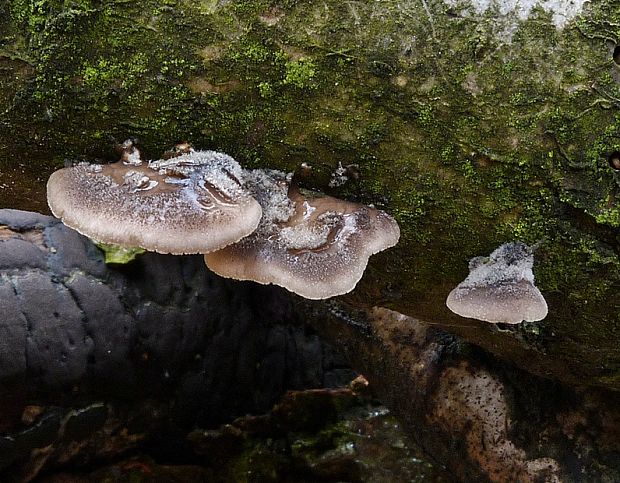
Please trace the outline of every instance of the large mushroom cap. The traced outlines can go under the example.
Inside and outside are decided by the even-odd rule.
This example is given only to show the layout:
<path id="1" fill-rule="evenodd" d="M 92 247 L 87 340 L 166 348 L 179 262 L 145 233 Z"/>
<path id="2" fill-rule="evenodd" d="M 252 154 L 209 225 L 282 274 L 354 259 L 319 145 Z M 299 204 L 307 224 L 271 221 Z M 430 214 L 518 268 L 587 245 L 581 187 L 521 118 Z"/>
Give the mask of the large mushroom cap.
<path id="1" fill-rule="evenodd" d="M 470 271 L 468 277 L 447 296 L 446 304 L 451 311 L 461 316 L 493 323 L 504 323 L 515 324 L 524 321 L 537 321 L 545 318 L 548 311 L 546 301 L 534 283 L 533 266 L 533 256 L 530 248 L 522 243 L 506 243 L 494 251 L 488 258 L 476 257 L 471 260 L 469 265 Z"/>
<path id="2" fill-rule="evenodd" d="M 52 213 L 70 227 L 99 242 L 144 248 L 156 252 L 177 254 L 206 253 L 235 242 L 254 231 L 261 219 L 261 208 L 244 187 L 242 169 L 234 159 L 222 153 L 211 151 L 193 151 L 170 159 L 153 161 L 143 165 L 136 156 L 110 165 L 84 164 L 62 169 L 52 174 L 47 184 L 47 197 Z"/>
<path id="3" fill-rule="evenodd" d="M 284 172 L 254 170 L 247 175 L 250 184 L 263 209 L 263 217 L 257 230 L 251 235 L 237 243 L 205 255 L 205 261 L 210 269 L 223 276 L 240 280 L 251 280 L 265 284 L 273 283 L 309 299 L 322 299 L 346 293 L 352 290 L 361 278 L 371 255 L 390 247 L 398 242 L 400 232 L 396 221 L 384 212 L 370 207 L 329 197 L 306 197 L 296 190 L 290 190 Z"/>

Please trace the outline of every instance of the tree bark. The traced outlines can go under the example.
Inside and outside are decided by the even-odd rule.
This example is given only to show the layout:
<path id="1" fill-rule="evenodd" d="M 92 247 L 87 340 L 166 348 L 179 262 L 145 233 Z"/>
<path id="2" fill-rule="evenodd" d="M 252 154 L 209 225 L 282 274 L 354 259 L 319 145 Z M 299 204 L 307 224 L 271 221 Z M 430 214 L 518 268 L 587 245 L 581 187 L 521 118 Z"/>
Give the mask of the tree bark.
<path id="1" fill-rule="evenodd" d="M 545 482 L 616 481 L 620 476 L 620 461 L 617 457 L 620 447 L 620 396 L 615 392 L 583 387 L 569 387 L 533 376 L 510 364 L 506 364 L 434 326 L 379 307 L 352 320 L 334 307 L 330 312 L 312 318 L 312 325 L 324 339 L 340 349 L 352 366 L 369 380 L 370 386 L 406 427 L 409 433 L 436 465 L 446 468 L 458 481 L 495 481 Z"/>
<path id="2" fill-rule="evenodd" d="M 162 1 L 87 0 L 82 2 L 9 0 L 0 4 L 0 205 L 45 210 L 44 185 L 47 175 L 64 161 L 114 159 L 112 145 L 134 135 L 141 138 L 146 155 L 154 159 L 178 140 L 189 140 L 196 147 L 226 151 L 247 166 L 293 170 L 303 161 L 315 167 L 308 187 L 379 206 L 396 216 L 403 233 L 398 247 L 374 257 L 359 287 L 348 299 L 354 305 L 382 305 L 444 327 L 533 373 L 572 383 L 620 389 L 620 286 L 618 180 L 614 154 L 620 151 L 620 124 L 617 120 L 619 70 L 614 56 L 620 14 L 612 1 L 543 2 L 537 9 L 511 1 L 497 8 L 476 0 L 349 2 L 334 0 L 309 1 Z M 549 303 L 549 316 L 540 323 L 504 328 L 461 318 L 444 307 L 447 294 L 466 276 L 469 258 L 488 255 L 502 243 L 519 240 L 537 247 L 534 266 L 535 281 Z M 360 177 L 335 188 L 329 185 L 336 168 L 356 164 Z"/>
<path id="3" fill-rule="evenodd" d="M 207 271 L 202 257 L 144 254 L 130 264 L 114 268 L 104 264 L 104 254 L 89 240 L 49 216 L 13 210 L 0 210 L 0 469 L 28 480 L 47 464 L 91 457 L 109 457 L 135 446 L 167 425 L 186 427 L 217 425 L 249 412 L 258 413 L 268 410 L 286 390 L 346 384 L 354 374 L 334 351 L 302 327 L 284 290 L 226 281 Z"/>
<path id="4" fill-rule="evenodd" d="M 435 326 L 380 308 L 371 313 L 342 311 L 338 303 L 307 302 L 278 288 L 224 280 L 208 272 L 200 257 L 146 254 L 116 269 L 103 264 L 103 253 L 87 239 L 48 216 L 0 209 L 0 270 L 1 310 L 0 383 L 2 408 L 0 422 L 0 469 L 18 479 L 30 479 L 47 466 L 113 456 L 168 428 L 209 427 L 244 413 L 266 411 L 285 388 L 315 387 L 345 382 L 354 374 L 328 347 L 337 347 L 354 369 L 368 378 L 375 393 L 405 425 L 409 433 L 434 461 L 459 480 L 522 481 L 614 481 L 620 478 L 620 396 L 600 389 L 568 387 L 535 377 L 476 348 Z M 312 331 L 303 328 L 302 321 L 311 323 Z"/>

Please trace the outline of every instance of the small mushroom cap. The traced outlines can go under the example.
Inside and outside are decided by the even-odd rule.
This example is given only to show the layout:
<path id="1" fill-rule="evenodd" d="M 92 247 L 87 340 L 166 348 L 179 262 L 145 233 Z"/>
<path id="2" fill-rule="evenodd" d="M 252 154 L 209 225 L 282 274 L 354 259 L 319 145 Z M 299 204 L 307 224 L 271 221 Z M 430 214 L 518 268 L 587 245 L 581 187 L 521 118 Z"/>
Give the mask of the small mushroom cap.
<path id="1" fill-rule="evenodd" d="M 536 321 L 544 319 L 547 314 L 547 305 L 540 291 L 528 281 L 523 280 L 517 282 L 507 283 L 490 286 L 468 287 L 458 287 L 450 292 L 446 302 L 449 309 L 460 316 L 493 323 L 500 323 L 517 324 L 523 321 Z"/>
<path id="2" fill-rule="evenodd" d="M 488 258 L 476 257 L 470 261 L 470 275 L 447 296 L 446 304 L 451 311 L 461 316 L 493 323 L 504 323 L 515 324 L 524 321 L 536 321 L 544 319 L 548 312 L 547 304 L 539 289 L 534 285 L 533 260 L 531 249 L 522 243 L 507 243 L 495 250 Z"/>
<path id="3" fill-rule="evenodd" d="M 371 255 L 395 245 L 398 241 L 400 232 L 396 221 L 386 213 L 370 207 L 325 196 L 317 198 L 307 197 L 294 189 L 289 190 L 288 182 L 283 172 L 255 170 L 248 175 L 256 197 L 263 208 L 263 217 L 256 232 L 237 243 L 205 255 L 205 260 L 208 267 L 219 275 L 240 280 L 251 280 L 264 284 L 277 284 L 308 299 L 323 299 L 350 292 L 361 278 Z"/>
<path id="4" fill-rule="evenodd" d="M 50 177 L 47 187 L 48 203 L 53 214 L 73 229 L 99 242 L 131 247 L 139 247 L 156 252 L 177 254 L 206 253 L 237 241 L 255 230 L 261 218 L 261 207 L 244 187 L 242 169 L 234 159 L 222 153 L 211 151 L 196 151 L 166 160 L 156 160 L 143 165 L 134 157 L 131 163 L 120 162 L 109 165 L 94 165 L 82 164 L 57 171 Z"/>

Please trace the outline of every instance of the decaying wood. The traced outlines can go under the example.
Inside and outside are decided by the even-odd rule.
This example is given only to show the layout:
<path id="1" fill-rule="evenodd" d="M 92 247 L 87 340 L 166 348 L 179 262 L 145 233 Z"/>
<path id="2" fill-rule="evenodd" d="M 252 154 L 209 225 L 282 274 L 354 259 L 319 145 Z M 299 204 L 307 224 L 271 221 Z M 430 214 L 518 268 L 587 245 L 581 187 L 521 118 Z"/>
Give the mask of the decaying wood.
<path id="1" fill-rule="evenodd" d="M 614 481 L 620 474 L 620 460 L 614 457 L 620 449 L 620 395 L 598 389 L 567 387 L 549 380 L 536 377 L 503 362 L 445 332 L 440 328 L 386 309 L 376 308 L 370 313 L 361 313 L 354 319 L 333 307 L 322 317 L 313 317 L 311 324 L 324 339 L 340 349 L 354 368 L 366 377 L 377 395 L 409 429 L 409 433 L 439 465 L 443 466 L 462 482 L 486 478 L 491 481 Z"/>

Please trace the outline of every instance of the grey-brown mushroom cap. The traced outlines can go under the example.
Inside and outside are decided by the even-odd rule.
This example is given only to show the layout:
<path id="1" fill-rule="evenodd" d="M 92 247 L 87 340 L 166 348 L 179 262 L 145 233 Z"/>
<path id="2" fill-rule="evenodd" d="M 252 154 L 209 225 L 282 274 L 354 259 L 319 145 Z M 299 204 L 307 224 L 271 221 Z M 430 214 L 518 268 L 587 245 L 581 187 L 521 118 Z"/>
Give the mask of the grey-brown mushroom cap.
<path id="1" fill-rule="evenodd" d="M 250 280 L 264 284 L 276 284 L 308 299 L 323 299 L 347 293 L 353 289 L 362 277 L 370 256 L 396 244 L 399 240 L 400 230 L 395 220 L 386 213 L 370 207 L 329 197 L 313 198 L 296 197 L 291 200 L 282 195 L 287 192 L 272 185 L 266 188 L 268 196 L 257 196 L 263 208 L 263 220 L 256 232 L 237 243 L 205 255 L 205 262 L 211 270 L 222 276 L 239 280 Z M 288 216 L 270 215 L 270 203 L 285 204 L 291 202 L 291 211 Z"/>
<path id="2" fill-rule="evenodd" d="M 458 287 L 451 291 L 446 300 L 446 304 L 451 311 L 463 317 L 471 318 L 492 323 L 499 323 L 516 324 L 526 321 L 530 322 L 542 320 L 547 316 L 548 310 L 546 302 L 539 289 L 526 279 L 515 282 L 506 282 L 491 286 Z"/>
<path id="3" fill-rule="evenodd" d="M 504 244 L 494 250 L 488 258 L 476 257 L 471 260 L 469 266 L 470 272 L 466 279 L 450 292 L 446 301 L 447 308 L 458 315 L 493 323 L 504 323 L 515 324 L 524 321 L 532 322 L 544 319 L 549 311 L 541 291 L 534 285 L 532 250 L 524 244 L 518 242 Z"/>
<path id="4" fill-rule="evenodd" d="M 260 220 L 262 209 L 243 186 L 241 167 L 228 155 L 211 151 L 197 151 L 168 160 L 159 160 L 143 165 L 126 165 L 122 163 L 111 165 L 90 165 L 82 164 L 54 172 L 47 183 L 48 203 L 53 214 L 70 227 L 96 241 L 130 247 L 139 247 L 156 252 L 178 254 L 205 253 L 219 249 L 246 236 L 255 230 Z"/>

